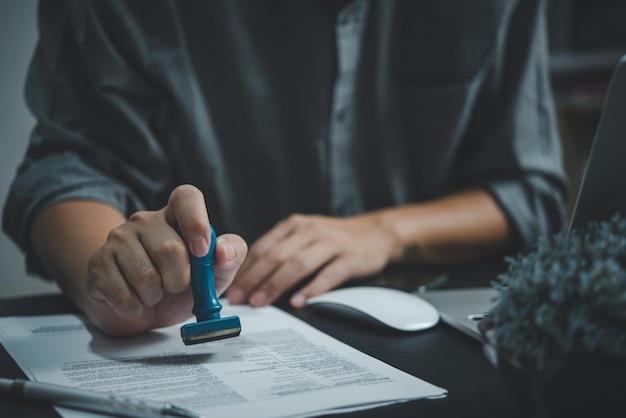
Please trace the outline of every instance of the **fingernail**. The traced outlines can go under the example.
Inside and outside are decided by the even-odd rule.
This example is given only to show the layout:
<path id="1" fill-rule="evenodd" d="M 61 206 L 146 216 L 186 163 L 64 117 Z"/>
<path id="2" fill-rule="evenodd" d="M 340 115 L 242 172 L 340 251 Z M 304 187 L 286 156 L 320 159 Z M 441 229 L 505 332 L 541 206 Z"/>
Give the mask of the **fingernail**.
<path id="1" fill-rule="evenodd" d="M 207 255 L 209 249 L 208 244 L 206 240 L 203 236 L 201 236 L 194 238 L 191 242 L 191 251 L 194 256 L 198 257 L 202 257 L 206 255 Z"/>
<path id="2" fill-rule="evenodd" d="M 243 291 L 239 288 L 233 287 L 231 287 L 228 291 L 227 295 L 228 299 L 231 304 L 241 304 L 245 303 L 245 295 Z"/>
<path id="3" fill-rule="evenodd" d="M 295 294 L 291 299 L 291 305 L 296 308 L 301 308 L 305 306 L 306 304 L 307 298 L 302 294 Z"/>
<path id="4" fill-rule="evenodd" d="M 250 299 L 250 303 L 251 305 L 260 307 L 261 306 L 266 306 L 268 303 L 268 295 L 263 291 L 259 291 L 254 294 Z"/>
<path id="5" fill-rule="evenodd" d="M 227 259 L 228 262 L 235 260 L 236 256 L 235 248 L 234 247 L 231 243 L 226 240 L 218 239 L 216 243 L 217 244 L 221 245 L 223 249 Z"/>

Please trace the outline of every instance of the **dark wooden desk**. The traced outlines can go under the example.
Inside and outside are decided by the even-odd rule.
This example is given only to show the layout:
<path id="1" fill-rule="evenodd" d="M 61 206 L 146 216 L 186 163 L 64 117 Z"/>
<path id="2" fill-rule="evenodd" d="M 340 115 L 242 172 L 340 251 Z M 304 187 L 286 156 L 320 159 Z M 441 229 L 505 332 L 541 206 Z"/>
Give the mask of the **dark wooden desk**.
<path id="1" fill-rule="evenodd" d="M 463 417 L 500 418 L 519 418 L 524 417 L 520 406 L 502 383 L 497 373 L 487 361 L 478 342 L 442 323 L 427 331 L 413 334 L 398 334 L 349 324 L 320 315 L 315 315 L 313 310 L 307 309 L 293 311 L 279 304 L 289 312 L 338 339 L 374 357 L 434 384 L 446 388 L 449 392 L 447 398 L 436 400 L 420 400 L 357 412 L 344 415 L 348 417 L 382 417 L 459 418 Z M 63 296 L 55 295 L 0 300 L 0 316 L 53 314 L 75 312 L 74 308 Z M 450 277 L 446 287 L 468 287 L 488 284 L 501 269 L 502 265 L 479 268 L 460 266 L 447 271 Z M 0 415 L 8 417 L 59 417 L 51 407 L 29 404 L 0 398 Z M 401 288 L 414 289 L 430 280 L 436 272 L 426 271 L 417 274 L 406 271 L 393 271 L 378 277 L 374 282 Z M 4 349 L 0 347 L 0 369 L 2 377 L 25 378 L 24 374 Z"/>

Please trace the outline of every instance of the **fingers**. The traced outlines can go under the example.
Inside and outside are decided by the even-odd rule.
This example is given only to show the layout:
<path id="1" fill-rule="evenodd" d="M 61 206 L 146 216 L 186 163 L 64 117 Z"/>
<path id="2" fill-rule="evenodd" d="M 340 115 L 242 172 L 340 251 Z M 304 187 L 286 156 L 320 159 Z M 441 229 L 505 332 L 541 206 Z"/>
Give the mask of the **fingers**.
<path id="1" fill-rule="evenodd" d="M 211 235 L 210 226 L 204 196 L 200 190 L 193 186 L 189 185 L 183 185 L 177 187 L 171 194 L 167 205 L 164 209 L 166 219 L 168 224 L 173 227 L 179 226 L 184 240 L 190 252 L 197 257 L 203 257 L 208 253 L 210 245 Z"/>
<path id="2" fill-rule="evenodd" d="M 255 244 L 238 274 L 236 285 L 229 291 L 228 296 L 232 303 L 243 303 L 248 299 L 253 306 L 263 306 L 269 304 L 287 288 L 306 275 L 312 273 L 321 262 L 309 255 L 308 247 L 312 245 L 313 237 L 303 234 L 285 233 L 268 235 Z M 260 279 L 267 278 L 264 283 Z"/>
<path id="3" fill-rule="evenodd" d="M 334 259 L 340 256 L 343 250 L 340 244 L 341 240 L 336 238 L 344 234 L 340 232 L 331 233 L 328 225 L 316 218 L 296 215 L 277 225 L 274 229 L 254 244 L 234 283 L 227 292 L 228 300 L 234 304 L 249 302 L 253 306 L 264 306 L 273 302 L 290 288 L 303 279 L 309 276 Z"/>
<path id="4" fill-rule="evenodd" d="M 167 206 L 158 211 L 143 211 L 133 214 L 128 221 L 110 232 L 104 245 L 90 258 L 87 277 L 87 294 L 101 316 L 106 315 L 99 302 L 106 302 L 119 318 L 149 323 L 146 328 L 171 323 L 174 318 L 181 320 L 191 315 L 191 303 L 189 252 L 201 257 L 207 254 L 211 237 L 209 220 L 203 195 L 198 189 L 192 186 L 181 186 L 172 192 Z M 247 245 L 239 235 L 227 234 L 220 237 L 215 249 L 215 282 L 218 294 L 222 293 L 232 281 L 247 254 Z M 123 324 L 126 329 L 138 329 L 133 325 Z M 181 230 L 181 235 L 175 230 L 178 225 Z M 186 316 L 181 318 L 184 309 Z"/>
<path id="5" fill-rule="evenodd" d="M 288 222 L 281 222 L 258 240 L 253 246 L 237 275 L 235 284 L 228 289 L 227 296 L 231 304 L 242 304 L 248 301 L 255 290 L 262 282 L 264 278 L 270 276 L 276 266 L 289 259 L 290 255 L 297 249 L 296 245 L 289 245 L 290 240 L 296 239 L 299 235 L 293 233 L 294 227 Z M 271 302 L 264 302 L 267 298 L 265 293 L 262 292 L 254 296 L 256 302 L 255 306 L 262 306 Z"/>
<path id="6" fill-rule="evenodd" d="M 297 228 L 293 221 L 282 221 L 264 235 L 254 244 L 252 249 L 239 272 L 239 282 L 243 291 L 248 294 L 255 286 L 253 285 L 254 281 L 250 276 L 268 276 L 277 264 L 282 262 L 290 257 L 293 252 L 297 251 L 297 247 L 305 245 L 303 236 L 294 233 Z M 291 241 L 291 245 L 279 245 L 287 241 Z M 296 242 L 300 237 L 300 243 Z"/>
<path id="7" fill-rule="evenodd" d="M 324 293 L 338 286 L 349 279 L 354 278 L 353 274 L 348 262 L 343 258 L 339 258 L 330 263 L 326 266 L 312 279 L 310 283 L 301 289 L 290 298 L 290 304 L 295 308 L 302 308 L 306 306 L 307 300 L 311 297 Z"/>
<path id="8" fill-rule="evenodd" d="M 126 256 L 118 256 L 118 260 L 126 260 L 124 271 L 130 273 L 125 276 L 133 286 L 145 287 L 145 283 L 142 281 L 141 274 L 146 274 L 137 267 L 130 269 L 127 264 L 137 266 L 145 264 L 153 268 L 148 272 L 153 272 L 159 276 L 162 290 L 168 293 L 179 293 L 188 288 L 190 283 L 189 278 L 190 270 L 186 245 L 182 239 L 175 230 L 159 221 L 159 213 L 153 216 L 158 219 L 154 222 L 145 221 L 137 229 L 137 236 L 140 246 L 145 253 L 144 258 L 133 263 L 133 259 Z M 137 223 L 144 212 L 132 215 L 129 221 Z"/>
<path id="9" fill-rule="evenodd" d="M 162 300 L 164 293 L 180 293 L 189 287 L 189 264 L 185 244 L 175 230 L 168 226 L 160 212 L 139 212 L 132 215 L 126 224 L 121 225 L 110 232 L 105 245 L 98 250 L 90 259 L 89 263 L 87 284 L 89 293 L 93 298 L 105 300 L 121 318 L 130 319 L 139 317 L 143 312 L 144 307 L 153 307 Z"/>
<path id="10" fill-rule="evenodd" d="M 215 276 L 215 283 L 217 294 L 220 295 L 225 291 L 232 282 L 247 255 L 248 249 L 247 244 L 240 236 L 232 234 L 225 234 L 218 237 L 216 242 L 214 270 Z"/>
<path id="11" fill-rule="evenodd" d="M 190 280 L 190 271 L 187 250 L 203 255 L 207 254 L 210 237 L 210 228 L 203 195 L 196 187 L 186 185 L 179 187 L 172 192 L 167 206 L 158 211 L 143 211 L 133 214 L 128 221 L 110 232 L 104 245 L 90 258 L 87 279 L 88 295 L 97 300 L 105 300 L 119 317 L 125 319 L 137 319 L 144 313 L 144 308 L 156 306 L 162 299 L 165 294 L 177 294 L 189 288 Z M 174 228 L 179 225 L 188 239 L 186 244 Z"/>
<path id="12" fill-rule="evenodd" d="M 127 289 L 114 289 L 123 295 L 123 299 L 118 301 L 118 304 L 124 306 L 123 301 L 136 295 L 139 299 L 138 301 L 129 301 L 130 304 L 136 303 L 147 306 L 152 306 L 159 302 L 163 295 L 163 285 L 161 275 L 159 271 L 152 261 L 145 249 L 140 243 L 134 244 L 132 242 L 133 237 L 124 235 L 130 235 L 129 230 L 122 228 L 115 228 L 109 235 L 109 240 L 116 243 L 120 248 L 125 247 L 124 251 L 115 252 L 111 255 L 114 259 L 117 269 L 111 269 L 111 275 L 119 275 L 115 281 L 123 281 L 127 282 Z M 116 300 L 116 296 L 109 293 L 106 300 Z M 125 309 L 121 309 L 122 317 Z M 112 289 L 108 289 L 110 293 Z"/>
<path id="13" fill-rule="evenodd" d="M 114 252 L 103 246 L 90 258 L 88 266 L 87 296 L 95 301 L 106 302 L 107 305 L 114 310 L 117 316 L 124 319 L 133 319 L 139 317 L 143 312 L 143 306 L 138 295 L 129 283 L 125 279 L 119 268 Z"/>
<path id="14" fill-rule="evenodd" d="M 388 232 L 382 230 L 374 216 L 346 218 L 339 219 L 313 215 L 294 215 L 279 224 L 271 231 L 260 239 L 251 247 L 250 252 L 227 294 L 229 301 L 234 304 L 247 303 L 253 306 L 264 306 L 273 302 L 299 282 L 308 277 L 313 277 L 308 284 L 291 297 L 290 302 L 294 307 L 304 307 L 308 298 L 331 289 L 350 279 L 362 277 L 380 272 L 389 261 L 392 241 L 388 238 Z"/>
<path id="15" fill-rule="evenodd" d="M 203 194 L 199 189 L 190 185 L 183 185 L 176 188 L 171 194 L 165 212 L 165 216 L 169 225 L 180 227 L 181 233 L 189 251 L 196 257 L 202 257 L 208 253 L 211 243 L 211 233 L 209 219 Z M 215 255 L 215 283 L 218 294 L 223 293 L 233 280 L 235 275 L 245 259 L 248 250 L 247 245 L 240 236 L 232 234 L 221 235 L 216 244 Z"/>

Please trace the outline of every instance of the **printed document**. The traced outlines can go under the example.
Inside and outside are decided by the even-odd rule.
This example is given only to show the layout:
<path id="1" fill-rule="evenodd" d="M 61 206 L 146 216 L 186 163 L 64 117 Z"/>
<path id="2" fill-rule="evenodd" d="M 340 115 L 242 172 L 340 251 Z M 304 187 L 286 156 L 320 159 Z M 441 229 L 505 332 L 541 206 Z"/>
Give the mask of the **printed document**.
<path id="1" fill-rule="evenodd" d="M 0 342 L 31 380 L 58 384 L 144 399 L 167 401 L 207 417 L 307 417 L 351 411 L 425 398 L 438 398 L 446 396 L 446 390 L 417 378 L 350 347 L 276 307 L 255 308 L 224 304 L 222 316 L 239 315 L 242 325 L 241 336 L 200 344 L 185 346 L 180 338 L 180 325 L 159 329 L 131 338 L 115 338 L 107 336 L 88 323 L 84 317 L 74 314 L 0 318 Z M 87 414 L 57 407 L 62 417 L 83 417 Z"/>

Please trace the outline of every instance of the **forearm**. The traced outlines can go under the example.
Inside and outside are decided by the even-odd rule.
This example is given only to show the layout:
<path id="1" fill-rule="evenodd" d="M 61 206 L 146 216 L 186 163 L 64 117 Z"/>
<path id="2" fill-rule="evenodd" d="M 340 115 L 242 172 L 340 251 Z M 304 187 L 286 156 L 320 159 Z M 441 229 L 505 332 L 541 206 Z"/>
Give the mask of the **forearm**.
<path id="1" fill-rule="evenodd" d="M 65 294 L 72 299 L 79 309 L 84 310 L 84 298 L 86 294 L 86 280 L 88 261 L 92 254 L 104 244 L 110 231 L 126 221 L 122 213 L 113 207 L 103 203 L 92 201 L 68 201 L 53 205 L 40 213 L 33 223 L 30 233 L 31 243 L 36 253 Z"/>
<path id="2" fill-rule="evenodd" d="M 468 261 L 511 248 L 513 237 L 512 229 L 504 213 L 489 194 L 485 190 L 478 189 L 462 192 L 429 202 L 402 206 L 381 211 L 370 215 L 379 217 L 380 224 L 391 232 L 392 236 L 391 262 L 443 263 Z"/>

